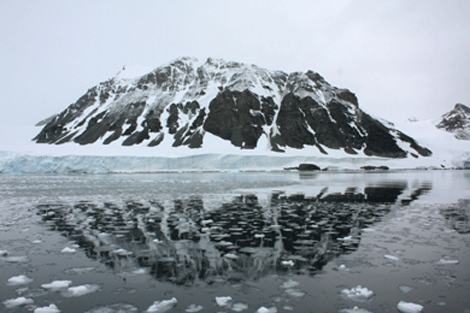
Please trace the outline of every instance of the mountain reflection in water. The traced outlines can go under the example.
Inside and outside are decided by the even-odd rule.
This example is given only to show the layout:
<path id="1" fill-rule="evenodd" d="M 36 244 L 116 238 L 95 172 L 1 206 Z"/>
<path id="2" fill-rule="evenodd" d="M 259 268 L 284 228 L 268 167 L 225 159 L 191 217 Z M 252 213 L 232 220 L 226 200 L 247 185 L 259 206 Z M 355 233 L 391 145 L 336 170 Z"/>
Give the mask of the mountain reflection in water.
<path id="1" fill-rule="evenodd" d="M 190 285 L 200 280 L 210 284 L 220 279 L 232 282 L 255 279 L 269 275 L 290 272 L 314 275 L 335 257 L 355 251 L 358 247 L 362 231 L 377 222 L 388 213 L 394 204 L 408 204 L 431 188 L 431 184 L 422 184 L 411 190 L 410 196 L 403 198 L 403 191 L 410 187 L 405 183 L 398 182 L 381 186 L 365 187 L 362 192 L 356 188 L 348 188 L 342 193 L 327 193 L 328 188 L 324 188 L 317 196 L 307 197 L 301 194 L 288 196 L 280 192 L 273 192 L 266 203 L 261 206 L 258 196 L 251 194 L 236 196 L 214 208 L 212 204 L 205 208 L 205 199 L 195 196 L 184 199 L 175 199 L 170 202 L 154 200 L 137 202 L 105 203 L 80 202 L 75 204 L 42 204 L 37 206 L 38 213 L 51 230 L 57 231 L 78 244 L 89 258 L 96 259 L 120 273 L 131 272 L 143 267 L 156 279 L 182 285 Z"/>

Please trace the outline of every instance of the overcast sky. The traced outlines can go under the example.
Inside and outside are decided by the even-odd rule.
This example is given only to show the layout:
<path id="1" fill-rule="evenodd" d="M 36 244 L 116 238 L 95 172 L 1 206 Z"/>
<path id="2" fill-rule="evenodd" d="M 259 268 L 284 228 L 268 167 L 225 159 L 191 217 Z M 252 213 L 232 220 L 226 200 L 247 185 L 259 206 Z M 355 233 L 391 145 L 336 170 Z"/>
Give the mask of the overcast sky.
<path id="1" fill-rule="evenodd" d="M 332 85 L 349 89 L 358 96 L 360 107 L 368 113 L 396 122 L 401 122 L 412 116 L 422 119 L 434 119 L 453 108 L 456 102 L 470 105 L 470 1 L 418 1 L 335 0 L 331 1 L 294 0 L 278 1 L 226 1 L 214 0 L 160 1 L 40 0 L 36 1 L 14 0 L 0 0 L 0 125 L 1 137 L 5 137 L 13 125 L 17 127 L 33 125 L 38 121 L 61 111 L 74 102 L 91 87 L 114 76 L 124 65 L 144 65 L 154 68 L 181 56 L 212 57 L 252 64 L 272 70 L 282 70 L 286 72 L 312 70 L 318 72 Z M 8 141 L 0 140 L 0 150 L 7 150 Z"/>

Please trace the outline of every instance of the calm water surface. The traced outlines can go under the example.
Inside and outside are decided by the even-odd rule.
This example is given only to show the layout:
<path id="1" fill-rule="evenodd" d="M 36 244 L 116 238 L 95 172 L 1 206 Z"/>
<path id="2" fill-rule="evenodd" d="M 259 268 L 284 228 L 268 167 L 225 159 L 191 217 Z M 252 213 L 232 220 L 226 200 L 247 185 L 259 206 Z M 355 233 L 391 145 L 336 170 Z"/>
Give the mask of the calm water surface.
<path id="1" fill-rule="evenodd" d="M 293 172 L 247 173 L 183 173 L 92 175 L 0 175 L 0 312 L 29 312 L 54 304 L 62 312 L 147 312 L 156 301 L 176 299 L 157 312 L 255 312 L 263 306 L 273 312 L 396 312 L 400 300 L 424 306 L 424 312 L 470 312 L 470 171 L 407 171 L 403 172 L 301 174 Z M 59 281 L 69 281 L 64 287 L 52 289 L 45 285 Z M 351 296 L 356 290 L 363 290 L 362 294 Z M 15 300 L 24 303 L 15 307 Z"/>

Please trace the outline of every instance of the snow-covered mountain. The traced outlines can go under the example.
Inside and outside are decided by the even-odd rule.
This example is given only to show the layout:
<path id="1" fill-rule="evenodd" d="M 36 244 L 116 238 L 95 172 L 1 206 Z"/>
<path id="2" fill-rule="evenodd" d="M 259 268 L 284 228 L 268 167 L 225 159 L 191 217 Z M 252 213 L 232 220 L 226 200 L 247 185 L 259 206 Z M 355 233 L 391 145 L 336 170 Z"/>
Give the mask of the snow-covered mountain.
<path id="1" fill-rule="evenodd" d="M 252 65 L 209 58 L 203 63 L 194 58 L 183 57 L 142 75 L 142 71 L 125 68 L 113 78 L 90 89 L 80 98 L 59 114 L 43 121 L 44 127 L 33 140 L 38 143 L 61 144 L 147 146 L 151 149 L 166 150 L 178 147 L 193 151 L 219 151 L 228 145 L 239 150 L 269 151 L 282 152 L 289 150 L 311 150 L 310 155 L 350 155 L 375 156 L 391 158 L 424 157 L 431 156 L 432 152 L 387 122 L 372 117 L 359 108 L 357 97 L 350 91 L 332 86 L 321 76 L 313 71 L 288 73 L 280 71 L 271 71 Z"/>
<path id="2" fill-rule="evenodd" d="M 462 140 L 470 140 L 470 108 L 460 103 L 459 103 L 454 106 L 453 110 L 452 110 L 441 116 L 440 120 L 437 122 L 436 127 L 444 130 L 454 134 L 455 138 Z"/>

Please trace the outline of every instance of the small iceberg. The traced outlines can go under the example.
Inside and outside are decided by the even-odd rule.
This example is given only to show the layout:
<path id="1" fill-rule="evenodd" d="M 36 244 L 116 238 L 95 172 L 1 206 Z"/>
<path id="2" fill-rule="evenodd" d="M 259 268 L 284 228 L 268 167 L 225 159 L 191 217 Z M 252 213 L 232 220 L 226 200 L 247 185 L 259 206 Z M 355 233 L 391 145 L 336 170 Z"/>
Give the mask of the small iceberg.
<path id="1" fill-rule="evenodd" d="M 7 285 L 12 286 L 22 285 L 31 283 L 32 281 L 33 283 L 33 279 L 28 277 L 24 275 L 20 275 L 18 276 L 12 277 L 8 279 L 7 284 Z"/>
<path id="2" fill-rule="evenodd" d="M 232 297 L 228 296 L 223 296 L 219 297 L 215 297 L 215 302 L 216 300 L 217 305 L 222 306 L 222 307 L 229 306 L 231 301 L 233 300 Z"/>
<path id="3" fill-rule="evenodd" d="M 60 253 L 68 254 L 72 254 L 76 252 L 76 249 L 68 247 L 66 247 L 60 251 L 62 252 Z"/>
<path id="4" fill-rule="evenodd" d="M 393 261 L 398 261 L 399 259 L 398 257 L 391 255 L 384 255 L 383 257 L 386 259 Z"/>
<path id="5" fill-rule="evenodd" d="M 372 313 L 372 312 L 368 310 L 363 308 L 359 308 L 356 306 L 351 309 L 348 308 L 342 309 L 338 312 L 341 313 Z"/>
<path id="6" fill-rule="evenodd" d="M 62 296 L 67 298 L 74 297 L 78 297 L 95 292 L 101 289 L 99 285 L 88 284 L 84 284 L 86 285 L 82 285 L 74 287 L 70 287 L 66 290 L 62 292 Z"/>
<path id="7" fill-rule="evenodd" d="M 292 266 L 290 267 L 294 266 L 294 262 L 291 260 L 287 260 L 289 261 L 283 261 L 280 263 L 284 266 Z"/>
<path id="8" fill-rule="evenodd" d="M 150 313 L 157 312 L 161 313 L 162 312 L 167 312 L 171 309 L 177 305 L 177 300 L 174 296 L 172 299 L 168 300 L 156 301 L 148 308 L 146 312 Z"/>
<path id="9" fill-rule="evenodd" d="M 188 306 L 188 307 L 185 311 L 185 312 L 192 313 L 198 312 L 204 309 L 204 307 L 200 305 L 192 304 Z"/>
<path id="10" fill-rule="evenodd" d="M 61 312 L 56 305 L 52 304 L 51 304 L 47 307 L 36 308 L 34 311 L 34 313 L 59 313 Z"/>
<path id="11" fill-rule="evenodd" d="M 264 307 L 259 308 L 256 312 L 257 313 L 277 313 L 277 308 L 275 307 L 268 308 Z"/>
<path id="12" fill-rule="evenodd" d="M 457 260 L 452 259 L 448 257 L 444 257 L 440 259 L 437 263 L 439 265 L 454 265 L 459 264 L 459 261 Z"/>
<path id="13" fill-rule="evenodd" d="M 133 305 L 125 303 L 115 303 L 117 304 L 113 304 L 105 306 L 101 306 L 95 307 L 85 312 L 86 313 L 136 313 L 138 312 L 138 308 Z"/>
<path id="14" fill-rule="evenodd" d="M 238 312 L 244 311 L 245 310 L 249 308 L 248 304 L 241 302 L 236 302 L 238 303 L 234 303 L 231 307 L 231 310 Z"/>
<path id="15" fill-rule="evenodd" d="M 365 302 L 371 299 L 374 295 L 374 293 L 370 290 L 365 287 L 364 288 L 360 285 L 358 285 L 358 286 L 348 290 L 349 289 L 343 289 L 339 294 L 345 298 L 355 301 L 361 302 Z"/>
<path id="16" fill-rule="evenodd" d="M 20 297 L 13 299 L 9 299 L 3 302 L 4 305 L 8 308 L 13 308 L 18 307 L 24 305 L 33 304 L 34 302 L 34 300 L 30 298 Z"/>
<path id="17" fill-rule="evenodd" d="M 0 250 L 0 257 L 6 257 L 8 255 L 8 251 L 4 250 Z"/>
<path id="18" fill-rule="evenodd" d="M 45 289 L 49 289 L 56 290 L 61 289 L 68 288 L 72 282 L 73 281 L 67 280 L 56 280 L 58 281 L 54 281 L 48 284 L 42 284 L 41 287 Z"/>
<path id="19" fill-rule="evenodd" d="M 423 306 L 410 302 L 408 302 L 400 301 L 397 306 L 397 308 L 400 312 L 405 313 L 419 313 L 423 311 Z"/>
<path id="20" fill-rule="evenodd" d="M 285 289 L 293 288 L 298 286 L 300 283 L 291 279 L 290 279 L 286 281 L 281 285 L 280 284 L 280 288 Z"/>

